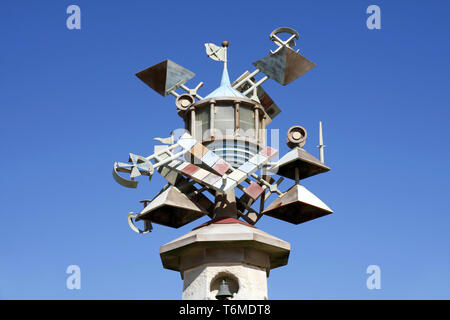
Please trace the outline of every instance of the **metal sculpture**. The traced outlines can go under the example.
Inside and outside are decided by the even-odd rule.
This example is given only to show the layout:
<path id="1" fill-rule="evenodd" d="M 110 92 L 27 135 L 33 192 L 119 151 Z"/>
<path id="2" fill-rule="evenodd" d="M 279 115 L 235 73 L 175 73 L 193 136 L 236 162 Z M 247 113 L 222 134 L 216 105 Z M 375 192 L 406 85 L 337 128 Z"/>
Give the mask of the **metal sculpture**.
<path id="1" fill-rule="evenodd" d="M 285 86 L 312 69 L 316 65 L 293 49 L 300 35 L 292 28 L 277 28 L 270 35 L 270 39 L 279 47 L 268 56 L 253 63 L 257 69 L 252 72 L 246 71 L 231 84 L 227 68 L 227 51 L 229 43 L 224 41 L 221 47 L 211 43 L 205 44 L 207 54 L 211 59 L 224 62 L 221 86 L 204 98 L 197 93 L 204 83 L 201 81 L 193 90 L 185 85 L 196 74 L 170 60 L 164 61 L 135 74 L 138 78 L 162 96 L 172 95 L 176 97 L 177 114 L 185 121 L 186 131 L 176 140 L 172 131 L 169 138 L 154 138 L 163 145 L 156 145 L 152 154 L 146 157 L 130 153 L 128 163 L 116 162 L 113 167 L 113 177 L 121 185 L 130 188 L 136 188 L 138 184 L 137 178 L 143 175 L 151 178 L 156 170 L 168 181 L 167 185 L 151 200 L 142 200 L 144 207 L 138 214 L 128 213 L 128 221 L 131 229 L 139 234 L 151 232 L 154 223 L 177 228 L 206 215 L 211 218 L 226 217 L 237 217 L 253 225 L 264 215 L 296 224 L 301 223 L 332 213 L 331 209 L 298 182 L 303 179 L 331 170 L 323 163 L 323 148 L 322 125 L 320 121 L 320 161 L 303 149 L 308 134 L 302 126 L 294 126 L 288 131 L 287 144 L 292 150 L 278 160 L 274 159 L 278 154 L 278 150 L 266 145 L 265 128 L 281 111 L 260 85 L 270 78 Z M 280 185 L 285 178 L 292 179 L 296 183 L 286 191 L 281 191 Z M 264 205 L 273 193 L 279 196 L 268 206 Z M 137 228 L 134 221 L 144 221 L 144 230 Z M 285 33 L 291 36 L 286 40 L 282 40 L 279 35 Z M 257 81 L 255 76 L 262 71 L 265 75 Z M 278 180 L 273 179 L 274 174 L 281 176 Z M 178 89 L 185 90 L 181 95 Z"/>

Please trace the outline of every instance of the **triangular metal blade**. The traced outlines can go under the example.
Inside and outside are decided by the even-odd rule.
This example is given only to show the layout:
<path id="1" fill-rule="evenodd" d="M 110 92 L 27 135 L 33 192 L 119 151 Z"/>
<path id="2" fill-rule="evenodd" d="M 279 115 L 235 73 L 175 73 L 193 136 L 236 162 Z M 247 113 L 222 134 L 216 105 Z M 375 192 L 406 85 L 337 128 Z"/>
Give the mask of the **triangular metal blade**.
<path id="1" fill-rule="evenodd" d="M 311 220 L 327 215 L 333 212 L 330 208 L 317 197 L 303 186 L 297 184 L 273 201 L 263 212 L 263 214 L 285 221 L 295 224 L 299 224 Z"/>
<path id="2" fill-rule="evenodd" d="M 149 220 L 153 222 L 175 228 L 178 228 L 203 216 L 209 213 L 208 211 L 189 198 L 176 187 L 172 186 L 166 190 L 159 194 L 137 215 L 136 220 L 145 219 Z"/>
<path id="3" fill-rule="evenodd" d="M 134 163 L 132 164 L 137 164 L 138 156 L 134 154 L 130 153 L 129 156 L 129 160 L 127 161 Z"/>
<path id="4" fill-rule="evenodd" d="M 170 60 L 165 60 L 153 66 L 139 72 L 135 74 L 139 79 L 145 83 L 154 90 L 163 96 L 167 96 L 170 92 L 170 91 L 175 90 L 180 86 L 195 76 L 195 74 L 189 70 L 181 66 Z"/>
<path id="5" fill-rule="evenodd" d="M 130 175 L 131 178 L 134 178 L 141 175 L 141 174 L 138 168 L 137 167 L 133 167 Z"/>
<path id="6" fill-rule="evenodd" d="M 298 53 L 287 47 L 284 47 L 277 52 L 255 62 L 253 64 L 270 78 L 284 85 L 288 84 L 304 74 L 316 66 L 315 64 Z"/>
<path id="7" fill-rule="evenodd" d="M 331 169 L 316 158 L 310 154 L 306 150 L 297 147 L 293 149 L 286 154 L 278 161 L 277 165 L 270 169 L 270 171 L 279 175 L 295 180 L 295 169 L 298 168 L 299 178 L 301 180 L 312 176 L 318 174 L 326 172 Z"/>
<path id="8" fill-rule="evenodd" d="M 147 171 L 145 172 L 149 172 L 152 170 L 149 170 L 153 167 L 151 163 L 152 162 L 147 161 L 146 162 L 142 162 L 138 163 L 137 167 L 142 170 Z"/>

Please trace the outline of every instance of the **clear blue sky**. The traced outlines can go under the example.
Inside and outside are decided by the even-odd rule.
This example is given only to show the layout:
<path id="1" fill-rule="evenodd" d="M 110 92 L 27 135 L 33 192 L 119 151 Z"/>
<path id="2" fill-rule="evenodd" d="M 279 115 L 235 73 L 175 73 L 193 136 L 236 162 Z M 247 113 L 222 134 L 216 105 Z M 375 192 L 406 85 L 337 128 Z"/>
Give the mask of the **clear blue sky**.
<path id="1" fill-rule="evenodd" d="M 163 179 L 156 175 L 151 183 L 142 180 L 138 189 L 126 189 L 114 182 L 111 175 L 113 161 L 125 161 L 129 152 L 146 155 L 152 153 L 155 137 L 168 135 L 171 130 L 182 125 L 171 96 L 162 98 L 137 79 L 135 73 L 167 58 L 197 73 L 189 85 L 206 82 L 200 93 L 205 96 L 219 85 L 221 65 L 207 58 L 203 43 L 229 41 L 229 72 L 232 79 L 253 68 L 250 63 L 265 56 L 274 46 L 267 36 L 278 26 L 289 26 L 299 31 L 298 49 L 318 66 L 286 88 L 270 80 L 264 86 L 283 111 L 269 127 L 280 128 L 283 141 L 289 126 L 300 124 L 308 130 L 307 150 L 317 156 L 318 121 L 323 120 L 326 147 L 325 158 L 332 171 L 304 181 L 304 185 L 335 210 L 335 214 L 296 226 L 264 216 L 257 227 L 292 243 L 289 265 L 272 271 L 268 281 L 270 299 L 409 299 L 450 298 L 450 276 L 449 147 L 450 87 L 449 1 L 277 1 L 272 5 L 267 1 L 2 1 L 0 5 L 0 155 L 2 172 L 0 182 L 0 299 L 180 299 L 183 284 L 179 274 L 162 268 L 158 248 L 208 219 L 204 218 L 179 229 L 156 226 L 150 235 L 139 235 L 131 231 L 126 222 L 127 212 L 141 210 L 139 200 L 153 197 L 163 185 Z M 80 265 L 82 274 L 82 290 L 66 290 L 66 267 L 73 264 Z M 82 30 L 66 29 L 66 7 L 72 4 L 81 6 Z M 382 30 L 366 29 L 366 8 L 372 4 L 380 5 Z M 381 290 L 368 290 L 366 268 L 373 263 L 381 267 Z M 282 154 L 289 150 L 282 141 Z"/>

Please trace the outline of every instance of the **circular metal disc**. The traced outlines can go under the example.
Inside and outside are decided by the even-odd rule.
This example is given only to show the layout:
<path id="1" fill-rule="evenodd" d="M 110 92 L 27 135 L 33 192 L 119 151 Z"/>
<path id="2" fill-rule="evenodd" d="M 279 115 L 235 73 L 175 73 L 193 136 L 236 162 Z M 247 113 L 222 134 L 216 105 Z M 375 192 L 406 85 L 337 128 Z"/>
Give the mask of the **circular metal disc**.
<path id="1" fill-rule="evenodd" d="M 291 148 L 298 147 L 302 147 L 305 145 L 306 141 L 307 133 L 306 129 L 300 126 L 293 126 L 288 130 L 287 137 L 287 145 Z"/>
<path id="2" fill-rule="evenodd" d="M 183 94 L 179 96 L 178 96 L 175 103 L 178 109 L 182 111 L 184 111 L 188 109 L 190 105 L 194 103 L 195 101 L 194 97 L 191 95 L 187 94 Z"/>

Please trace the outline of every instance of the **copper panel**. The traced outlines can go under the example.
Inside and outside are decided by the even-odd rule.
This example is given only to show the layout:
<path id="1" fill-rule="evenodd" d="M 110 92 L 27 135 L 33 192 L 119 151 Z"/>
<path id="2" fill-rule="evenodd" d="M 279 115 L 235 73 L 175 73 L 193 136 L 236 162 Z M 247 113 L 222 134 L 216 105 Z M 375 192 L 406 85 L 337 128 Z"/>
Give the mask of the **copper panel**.
<path id="1" fill-rule="evenodd" d="M 244 192 L 254 200 L 257 200 L 264 190 L 260 185 L 254 182 L 251 182 L 251 183 L 248 187 L 244 189 Z"/>
<path id="2" fill-rule="evenodd" d="M 185 175 L 190 176 L 194 174 L 194 173 L 200 169 L 199 167 L 193 164 L 190 164 L 180 171 Z"/>
<path id="3" fill-rule="evenodd" d="M 209 151 L 205 146 L 198 142 L 190 149 L 190 151 L 191 155 L 198 159 L 200 159 Z"/>
<path id="4" fill-rule="evenodd" d="M 221 159 L 216 162 L 216 163 L 212 168 L 215 172 L 222 176 L 223 175 L 229 170 L 231 169 L 230 165 L 225 161 L 222 159 Z"/>
<path id="5" fill-rule="evenodd" d="M 275 149 L 268 146 L 259 152 L 259 154 L 265 156 L 270 159 L 269 160 L 276 156 L 278 154 L 278 150 Z"/>

